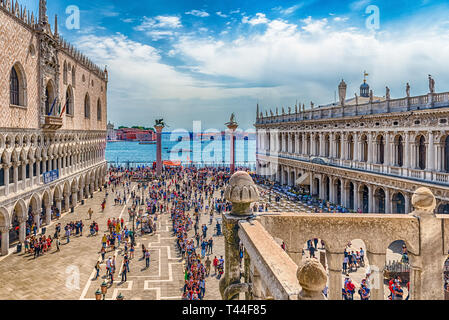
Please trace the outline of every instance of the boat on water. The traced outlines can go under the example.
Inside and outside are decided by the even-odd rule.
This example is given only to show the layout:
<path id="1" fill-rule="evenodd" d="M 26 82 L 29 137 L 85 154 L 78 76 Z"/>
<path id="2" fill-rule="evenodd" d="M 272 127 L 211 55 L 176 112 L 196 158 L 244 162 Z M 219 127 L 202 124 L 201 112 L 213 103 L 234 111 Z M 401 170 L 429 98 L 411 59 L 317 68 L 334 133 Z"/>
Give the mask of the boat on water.
<path id="1" fill-rule="evenodd" d="M 142 145 L 151 144 L 156 144 L 156 141 L 140 141 L 139 144 L 144 144 Z"/>

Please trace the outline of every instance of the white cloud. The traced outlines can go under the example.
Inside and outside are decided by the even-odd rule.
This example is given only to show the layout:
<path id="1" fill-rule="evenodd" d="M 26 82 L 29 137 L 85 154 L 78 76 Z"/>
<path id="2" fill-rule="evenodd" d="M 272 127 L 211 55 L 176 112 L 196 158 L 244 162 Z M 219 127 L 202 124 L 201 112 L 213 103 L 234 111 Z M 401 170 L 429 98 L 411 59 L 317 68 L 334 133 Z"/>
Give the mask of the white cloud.
<path id="1" fill-rule="evenodd" d="M 235 14 L 240 13 L 240 9 L 238 9 L 230 11 L 230 14 Z"/>
<path id="2" fill-rule="evenodd" d="M 350 19 L 347 17 L 334 17 L 333 20 L 337 22 L 344 22 Z"/>
<path id="3" fill-rule="evenodd" d="M 370 71 L 369 81 L 376 95 L 384 95 L 385 84 L 389 86 L 397 98 L 405 95 L 404 86 L 407 81 L 411 81 L 413 91 L 418 95 L 426 92 L 426 76 L 430 73 L 449 87 L 449 77 L 442 71 L 441 66 L 445 66 L 449 52 L 449 34 L 443 30 L 435 29 L 433 25 L 428 29 L 416 29 L 412 26 L 408 30 L 400 29 L 376 34 L 341 25 L 329 25 L 327 19 L 314 20 L 310 17 L 303 20 L 299 26 L 282 20 L 273 20 L 267 24 L 267 30 L 261 34 L 240 35 L 240 37 L 231 41 L 207 39 L 181 38 L 176 47 L 182 57 L 197 67 L 197 71 L 205 75 L 233 78 L 234 82 L 246 85 L 266 86 L 265 90 L 259 91 L 260 97 L 280 101 L 286 97 L 299 97 L 306 101 L 313 101 L 319 104 L 323 104 L 333 100 L 333 94 L 342 76 L 349 85 L 348 93 L 357 92 L 363 78 L 362 73 L 365 69 Z"/>
<path id="4" fill-rule="evenodd" d="M 249 17 L 244 16 L 242 19 L 242 23 L 247 23 L 253 25 L 262 24 L 266 24 L 270 21 L 266 18 L 266 15 L 262 13 L 256 13 L 256 17 L 255 18 L 249 19 Z"/>
<path id="5" fill-rule="evenodd" d="M 219 11 L 215 13 L 217 14 L 217 15 L 223 18 L 227 18 L 229 16 L 227 15 L 222 13 L 222 12 Z"/>
<path id="6" fill-rule="evenodd" d="M 124 18 L 126 19 L 121 19 L 121 21 L 123 21 L 125 23 L 130 23 L 134 22 L 134 19 L 132 18 Z"/>
<path id="7" fill-rule="evenodd" d="M 209 15 L 210 14 L 203 10 L 192 10 L 188 12 L 185 12 L 185 14 L 191 15 L 199 17 L 208 17 Z"/>
<path id="8" fill-rule="evenodd" d="M 180 20 L 180 18 L 176 16 L 157 16 L 153 18 L 144 17 L 142 22 L 139 26 L 135 27 L 135 30 L 140 31 L 146 31 L 151 29 L 162 28 L 166 28 L 173 29 L 182 27 Z"/>
<path id="9" fill-rule="evenodd" d="M 300 4 L 297 4 L 288 8 L 280 10 L 280 12 L 284 15 L 289 15 L 296 11 L 303 6 L 303 3 L 298 3 Z"/>

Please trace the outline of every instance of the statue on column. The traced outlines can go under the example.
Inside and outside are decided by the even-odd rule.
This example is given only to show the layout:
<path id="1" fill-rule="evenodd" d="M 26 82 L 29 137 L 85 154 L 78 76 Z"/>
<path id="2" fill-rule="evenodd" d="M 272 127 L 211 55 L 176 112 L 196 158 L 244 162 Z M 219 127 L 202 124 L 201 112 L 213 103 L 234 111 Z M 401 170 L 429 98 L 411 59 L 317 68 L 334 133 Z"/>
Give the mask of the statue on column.
<path id="1" fill-rule="evenodd" d="M 358 104 L 358 96 L 356 92 L 355 94 L 355 100 L 357 106 Z"/>
<path id="2" fill-rule="evenodd" d="M 291 114 L 291 107 L 288 107 L 288 114 Z"/>
<path id="3" fill-rule="evenodd" d="M 410 86 L 408 82 L 406 85 L 406 93 L 407 97 L 410 97 Z"/>
<path id="4" fill-rule="evenodd" d="M 435 91 L 435 82 L 431 75 L 427 76 L 429 77 L 429 85 L 430 93 L 434 93 Z"/>
<path id="5" fill-rule="evenodd" d="M 270 114 L 272 118 L 273 116 L 273 112 L 270 108 Z"/>
<path id="6" fill-rule="evenodd" d="M 386 100 L 390 100 L 390 90 L 388 86 L 386 88 Z"/>
<path id="7" fill-rule="evenodd" d="M 373 101 L 373 90 L 370 90 L 369 99 L 371 100 L 369 100 L 371 104 Z"/>
<path id="8" fill-rule="evenodd" d="M 311 109 L 313 109 L 314 108 L 314 104 L 311 100 Z"/>
<path id="9" fill-rule="evenodd" d="M 278 114 L 278 107 L 276 107 L 276 117 Z"/>
<path id="10" fill-rule="evenodd" d="M 282 107 L 282 115 L 286 114 L 285 113 L 284 107 Z"/>

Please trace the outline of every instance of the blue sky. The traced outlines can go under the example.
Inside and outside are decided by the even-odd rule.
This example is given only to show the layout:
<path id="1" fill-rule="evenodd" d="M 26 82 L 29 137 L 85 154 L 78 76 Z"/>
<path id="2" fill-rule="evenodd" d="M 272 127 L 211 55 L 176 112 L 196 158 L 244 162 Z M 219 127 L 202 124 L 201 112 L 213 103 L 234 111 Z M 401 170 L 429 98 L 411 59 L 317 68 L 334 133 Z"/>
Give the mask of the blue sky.
<path id="1" fill-rule="evenodd" d="M 427 75 L 432 74 L 436 81 L 436 92 L 449 91 L 448 59 L 449 55 L 449 4 L 445 1 L 430 0 L 408 1 L 372 1 L 368 0 L 336 1 L 303 0 L 299 1 L 178 1 L 171 0 L 131 1 L 108 0 L 86 1 L 48 0 L 48 18 L 53 24 L 54 14 L 58 14 L 60 33 L 100 66 L 108 65 L 110 80 L 108 91 L 108 119 L 117 125 L 152 125 L 155 118 L 163 117 L 172 129 L 180 128 L 191 129 L 193 120 L 201 120 L 203 129 L 212 128 L 222 129 L 233 111 L 243 130 L 251 129 L 255 119 L 256 102 L 264 110 L 293 106 L 297 100 L 309 107 L 311 100 L 317 105 L 333 102 L 338 84 L 343 77 L 348 85 L 348 96 L 352 97 L 362 82 L 364 69 L 369 73 L 368 81 L 377 96 L 385 95 L 385 86 L 390 86 L 392 98 L 405 96 L 405 83 L 410 82 L 412 96 L 428 92 Z M 66 7 L 76 5 L 80 10 L 80 30 L 66 29 Z M 368 28 L 366 22 L 373 11 L 365 12 L 372 4 L 379 9 L 379 29 Z M 37 12 L 38 0 L 29 0 L 20 2 Z"/>

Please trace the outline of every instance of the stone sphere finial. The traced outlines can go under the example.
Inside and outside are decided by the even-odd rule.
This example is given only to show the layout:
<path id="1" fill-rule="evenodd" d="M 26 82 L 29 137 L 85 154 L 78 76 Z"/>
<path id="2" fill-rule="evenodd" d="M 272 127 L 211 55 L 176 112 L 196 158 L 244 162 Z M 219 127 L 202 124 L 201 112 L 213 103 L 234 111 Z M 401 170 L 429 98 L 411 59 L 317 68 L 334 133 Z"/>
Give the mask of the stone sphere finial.
<path id="1" fill-rule="evenodd" d="M 321 300 L 325 298 L 322 291 L 325 287 L 327 282 L 327 274 L 324 268 L 318 260 L 313 258 L 308 258 L 298 269 L 297 273 L 297 277 L 302 290 L 300 293 L 300 299 L 308 300 Z"/>
<path id="2" fill-rule="evenodd" d="M 433 213 L 435 209 L 436 205 L 436 201 L 435 197 L 429 188 L 424 187 L 420 187 L 422 188 L 417 189 L 413 195 L 412 198 L 412 204 L 415 209 L 415 212 L 418 212 Z"/>
<path id="3" fill-rule="evenodd" d="M 251 177 L 247 172 L 239 171 L 234 173 L 230 179 L 228 185 L 225 190 L 225 199 L 233 203 L 232 213 L 238 215 L 246 215 L 250 214 L 250 204 L 259 200 L 259 193 L 257 187 Z"/>

